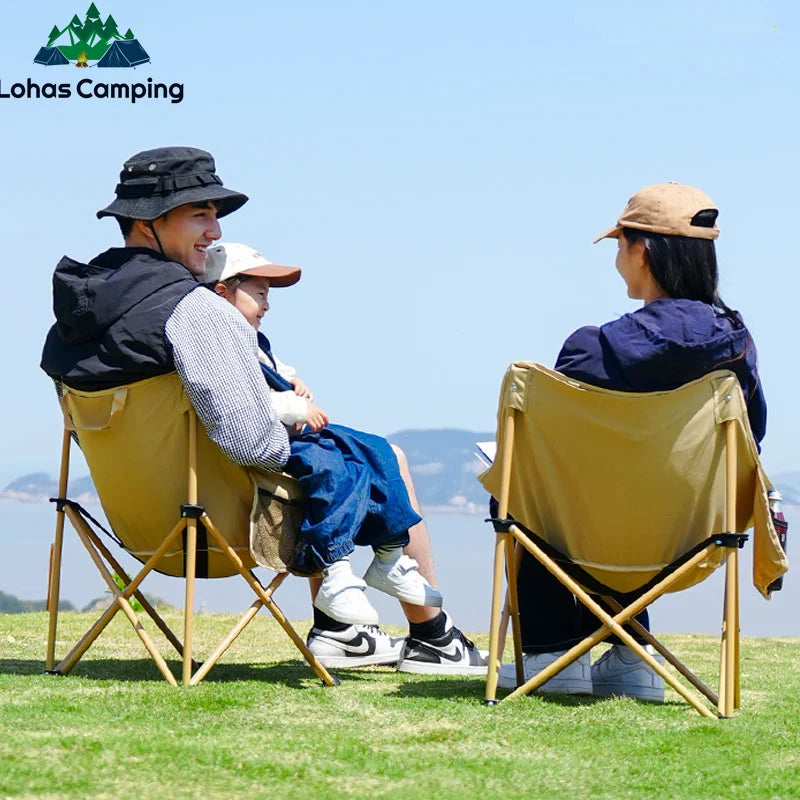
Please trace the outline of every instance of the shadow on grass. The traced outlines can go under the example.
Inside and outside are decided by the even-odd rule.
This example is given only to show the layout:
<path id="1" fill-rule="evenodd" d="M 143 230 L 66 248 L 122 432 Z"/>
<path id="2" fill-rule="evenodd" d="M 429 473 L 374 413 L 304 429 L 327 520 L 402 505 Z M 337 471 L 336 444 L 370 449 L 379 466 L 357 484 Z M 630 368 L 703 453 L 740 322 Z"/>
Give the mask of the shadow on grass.
<path id="1" fill-rule="evenodd" d="M 299 659 L 264 664 L 216 663 L 202 682 L 208 684 L 258 681 L 284 685 L 288 688 L 306 690 L 310 683 L 321 683 L 309 666 Z M 165 680 L 150 659 L 91 659 L 79 662 L 68 676 L 58 675 L 48 676 L 56 680 L 60 678 L 68 680 L 76 678 L 82 680 L 148 682 L 160 683 Z M 43 660 L 0 659 L 0 675 L 36 676 L 45 674 Z M 356 674 L 346 670 L 335 674 L 342 683 L 370 680 L 370 673 Z M 167 664 L 179 682 L 181 674 L 181 662 L 168 659 Z"/>
<path id="2" fill-rule="evenodd" d="M 386 695 L 407 698 L 436 698 L 459 697 L 470 698 L 483 705 L 485 694 L 485 679 L 478 679 L 459 676 L 452 676 L 410 681 L 404 683 Z M 537 694 L 533 693 L 510 701 L 509 705 L 518 702 L 524 702 L 531 697 L 535 697 L 545 702 L 563 706 L 588 706 L 608 699 L 608 698 L 579 695 Z M 498 690 L 497 701 L 503 700 L 510 692 L 503 690 Z"/>
<path id="3" fill-rule="evenodd" d="M 392 667 L 373 666 L 364 668 L 329 670 L 343 686 L 376 683 L 376 679 L 394 676 L 400 683 L 384 693 L 385 698 L 426 700 L 433 699 L 464 701 L 472 705 L 484 705 L 485 682 L 482 678 L 461 676 L 427 678 L 396 673 Z M 280 685 L 288 689 L 305 691 L 322 684 L 310 667 L 300 660 L 287 660 L 279 662 L 260 664 L 220 663 L 214 666 L 202 684 L 222 684 L 256 682 Z M 70 674 L 46 676 L 55 681 L 101 681 L 158 684 L 166 683 L 151 660 L 143 659 L 91 659 L 79 662 Z M 592 706 L 597 703 L 608 702 L 614 698 L 573 695 L 532 694 L 515 699 L 504 705 L 510 707 L 534 697 L 547 704 L 563 707 Z M 45 676 L 44 664 L 43 660 L 0 659 L 0 675 Z M 181 663 L 171 659 L 168 663 L 174 676 L 180 683 Z M 667 699 L 663 706 L 686 705 L 679 697 Z M 503 700 L 509 693 L 500 689 L 497 700 Z M 637 700 L 647 706 L 654 704 Z"/>
<path id="4" fill-rule="evenodd" d="M 485 689 L 485 679 L 468 678 L 463 676 L 418 679 L 405 682 L 386 694 L 387 697 L 412 698 L 460 698 L 472 700 L 484 705 Z M 538 693 L 534 692 L 511 700 L 503 705 L 510 707 L 517 703 L 524 703 L 532 697 L 546 704 L 564 707 L 574 707 L 593 706 L 599 703 L 613 702 L 619 698 L 603 696 Z M 675 695 L 671 695 L 662 703 L 642 700 L 633 701 L 644 706 L 688 706 L 683 699 Z M 498 689 L 497 702 L 502 701 L 510 694 L 510 690 Z"/>
<path id="5" fill-rule="evenodd" d="M 484 705 L 485 689 L 485 680 L 452 677 L 418 680 L 404 683 L 386 694 L 387 697 L 426 699 L 465 699 L 475 705 Z M 538 694 L 534 692 L 511 700 L 507 703 L 502 703 L 503 707 L 511 708 L 518 703 L 525 703 L 533 697 L 545 704 L 560 707 L 591 707 L 602 703 L 615 702 L 621 698 L 602 696 L 555 694 Z M 691 708 L 682 698 L 673 695 L 661 702 L 633 699 L 636 704 L 645 707 L 680 707 Z M 510 692 L 500 689 L 497 695 L 498 704 L 506 698 Z"/>

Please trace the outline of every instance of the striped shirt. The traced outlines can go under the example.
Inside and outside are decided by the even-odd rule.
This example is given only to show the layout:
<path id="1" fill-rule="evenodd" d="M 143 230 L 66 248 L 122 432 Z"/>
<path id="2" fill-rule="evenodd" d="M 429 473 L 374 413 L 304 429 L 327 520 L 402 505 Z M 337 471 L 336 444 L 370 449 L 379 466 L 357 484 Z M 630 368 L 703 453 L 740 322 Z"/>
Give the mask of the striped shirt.
<path id="1" fill-rule="evenodd" d="M 202 287 L 188 293 L 176 306 L 165 326 L 166 337 L 172 349 L 176 369 L 191 403 L 209 436 L 232 462 L 246 466 L 254 466 L 270 471 L 280 471 L 289 456 L 289 444 L 286 429 L 279 421 L 270 399 L 270 392 L 259 365 L 256 332 L 231 303 Z"/>

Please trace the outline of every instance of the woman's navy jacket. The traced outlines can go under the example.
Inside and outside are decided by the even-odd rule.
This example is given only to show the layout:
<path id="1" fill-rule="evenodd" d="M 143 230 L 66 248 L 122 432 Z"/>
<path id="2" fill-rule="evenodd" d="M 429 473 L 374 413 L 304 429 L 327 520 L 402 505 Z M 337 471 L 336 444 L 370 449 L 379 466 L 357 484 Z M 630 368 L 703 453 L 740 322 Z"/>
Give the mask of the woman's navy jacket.
<path id="1" fill-rule="evenodd" d="M 701 377 L 716 369 L 728 369 L 735 373 L 742 387 L 754 438 L 759 444 L 766 432 L 766 403 L 758 375 L 756 347 L 740 316 L 735 311 L 733 319 L 704 302 L 682 299 L 664 299 L 651 302 L 638 310 L 598 327 L 582 327 L 567 338 L 559 354 L 554 369 L 568 376 L 603 388 L 635 392 L 669 390 Z"/>

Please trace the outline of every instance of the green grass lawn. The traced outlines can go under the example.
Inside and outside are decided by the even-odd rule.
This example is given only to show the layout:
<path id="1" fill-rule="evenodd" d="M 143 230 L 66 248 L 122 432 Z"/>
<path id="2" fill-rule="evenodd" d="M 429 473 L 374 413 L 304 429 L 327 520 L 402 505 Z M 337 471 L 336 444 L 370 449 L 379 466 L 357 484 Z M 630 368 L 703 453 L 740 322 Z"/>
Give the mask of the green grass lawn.
<path id="1" fill-rule="evenodd" d="M 404 675 L 383 667 L 338 672 L 342 685 L 323 689 L 274 622 L 260 614 L 199 687 L 171 689 L 161 678 L 121 613 L 69 677 L 42 674 L 47 622 L 45 613 L 0 615 L 0 797 L 89 798 L 304 798 L 308 797 L 489 798 L 619 798 L 623 797 L 750 798 L 800 798 L 800 641 L 793 639 L 745 639 L 742 644 L 742 708 L 732 720 L 705 720 L 668 689 L 666 704 L 654 705 L 630 700 L 531 696 L 489 709 L 482 704 L 483 680 Z M 673 636 L 664 639 L 714 687 L 718 643 L 709 636 Z M 224 615 L 199 616 L 195 647 L 201 657 L 210 650 L 234 619 Z M 61 618 L 57 656 L 61 656 L 90 623 L 91 616 L 71 611 Z M 176 676 L 181 669 L 169 655 Z M 474 639 L 485 648 L 486 635 Z M 174 612 L 167 619 L 180 626 Z"/>

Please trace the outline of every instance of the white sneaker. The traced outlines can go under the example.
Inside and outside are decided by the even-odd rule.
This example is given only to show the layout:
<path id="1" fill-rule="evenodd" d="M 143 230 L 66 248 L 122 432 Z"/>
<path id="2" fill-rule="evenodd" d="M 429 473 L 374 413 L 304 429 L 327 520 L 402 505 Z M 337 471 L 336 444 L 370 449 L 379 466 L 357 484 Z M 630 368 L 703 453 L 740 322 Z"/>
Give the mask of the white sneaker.
<path id="1" fill-rule="evenodd" d="M 364 579 L 368 585 L 408 603 L 422 606 L 441 607 L 443 600 L 442 595 L 432 587 L 420 573 L 417 561 L 403 554 L 402 548 L 377 548 L 372 562 L 364 575 Z"/>
<path id="2" fill-rule="evenodd" d="M 591 671 L 594 690 L 593 693 L 598 696 L 624 696 L 656 702 L 664 702 L 664 680 L 646 664 L 639 657 L 630 647 L 623 645 L 614 645 L 592 665 Z M 664 658 L 648 644 L 645 648 L 660 664 L 664 664 Z"/>
<path id="3" fill-rule="evenodd" d="M 378 614 L 365 595 L 366 583 L 353 574 L 349 559 L 342 559 L 323 570 L 323 579 L 313 605 L 333 619 L 351 625 L 377 625 L 379 621 Z"/>
<path id="4" fill-rule="evenodd" d="M 398 660 L 405 641 L 404 637 L 391 637 L 379 628 L 371 625 L 353 625 L 342 631 L 329 631 L 312 626 L 307 638 L 307 644 L 310 650 L 326 668 L 342 668 L 381 664 L 396 664 Z"/>
<path id="5" fill-rule="evenodd" d="M 570 664 L 535 691 L 545 694 L 593 694 L 591 665 L 589 652 Z M 524 676 L 526 681 L 553 663 L 568 651 L 564 650 L 546 653 L 525 654 L 523 658 Z M 501 664 L 498 677 L 498 687 L 513 689 L 517 687 L 515 664 Z"/>

